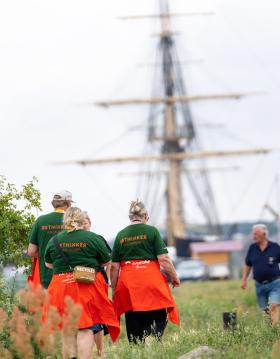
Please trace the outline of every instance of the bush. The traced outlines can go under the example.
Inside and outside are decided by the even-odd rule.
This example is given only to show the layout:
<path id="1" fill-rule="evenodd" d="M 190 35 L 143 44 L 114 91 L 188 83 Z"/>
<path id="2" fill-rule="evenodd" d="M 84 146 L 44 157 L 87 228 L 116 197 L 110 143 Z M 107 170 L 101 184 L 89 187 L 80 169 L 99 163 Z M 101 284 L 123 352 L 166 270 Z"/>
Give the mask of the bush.
<path id="1" fill-rule="evenodd" d="M 34 187 L 37 181 L 35 177 L 21 188 L 19 191 L 15 185 L 10 183 L 2 176 L 0 176 L 0 259 L 0 264 L 3 265 L 11 263 L 17 266 L 26 265 L 30 264 L 30 260 L 24 256 L 28 243 L 28 235 L 34 222 L 35 217 L 32 211 L 41 209 L 40 204 L 40 192 Z"/>

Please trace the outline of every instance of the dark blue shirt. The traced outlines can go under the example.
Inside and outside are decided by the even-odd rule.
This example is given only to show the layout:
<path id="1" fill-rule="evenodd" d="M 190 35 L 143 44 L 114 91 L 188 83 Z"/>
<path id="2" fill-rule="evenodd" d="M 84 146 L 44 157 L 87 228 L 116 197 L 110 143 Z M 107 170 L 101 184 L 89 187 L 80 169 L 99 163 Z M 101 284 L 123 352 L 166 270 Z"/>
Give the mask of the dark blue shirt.
<path id="1" fill-rule="evenodd" d="M 246 265 L 253 268 L 253 276 L 256 281 L 261 282 L 268 280 L 272 280 L 277 277 L 280 277 L 279 262 L 280 264 L 280 246 L 276 243 L 268 241 L 268 246 L 263 252 L 256 243 L 252 244 L 249 248 L 245 261 Z"/>

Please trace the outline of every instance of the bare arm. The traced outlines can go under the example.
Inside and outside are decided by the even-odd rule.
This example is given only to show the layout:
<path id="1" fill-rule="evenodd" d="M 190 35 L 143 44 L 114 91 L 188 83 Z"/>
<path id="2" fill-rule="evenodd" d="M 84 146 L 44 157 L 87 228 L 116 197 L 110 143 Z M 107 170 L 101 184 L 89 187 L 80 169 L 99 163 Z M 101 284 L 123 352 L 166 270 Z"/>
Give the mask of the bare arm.
<path id="1" fill-rule="evenodd" d="M 118 262 L 112 262 L 111 264 L 110 277 L 112 290 L 114 291 L 116 287 L 118 279 L 120 267 L 120 263 Z"/>
<path id="2" fill-rule="evenodd" d="M 246 289 L 247 287 L 247 279 L 251 271 L 251 267 L 246 265 L 243 268 L 242 283 L 241 287 L 242 289 Z"/>
<path id="3" fill-rule="evenodd" d="M 109 262 L 103 263 L 101 265 L 102 267 L 106 267 L 110 266 L 111 262 L 112 261 L 107 261 Z"/>
<path id="4" fill-rule="evenodd" d="M 108 262 L 106 265 L 106 273 L 109 280 L 109 287 L 111 284 L 110 276 L 111 268 L 111 262 Z"/>
<path id="5" fill-rule="evenodd" d="M 167 254 L 162 254 L 157 256 L 160 265 L 166 272 L 166 273 L 170 275 L 172 284 L 174 288 L 175 287 L 180 286 L 180 280 L 177 275 L 176 271 L 169 255 Z"/>
<path id="6" fill-rule="evenodd" d="M 38 246 L 34 244 L 30 243 L 29 243 L 28 247 L 27 252 L 30 257 L 38 257 Z"/>
<path id="7" fill-rule="evenodd" d="M 110 274 L 111 268 L 111 261 L 109 261 L 107 262 L 102 264 L 102 267 L 105 267 L 105 271 L 109 282 L 108 285 L 111 286 Z"/>
<path id="8" fill-rule="evenodd" d="M 50 269 L 53 269 L 53 265 L 54 264 L 50 263 L 45 262 L 45 266 Z"/>

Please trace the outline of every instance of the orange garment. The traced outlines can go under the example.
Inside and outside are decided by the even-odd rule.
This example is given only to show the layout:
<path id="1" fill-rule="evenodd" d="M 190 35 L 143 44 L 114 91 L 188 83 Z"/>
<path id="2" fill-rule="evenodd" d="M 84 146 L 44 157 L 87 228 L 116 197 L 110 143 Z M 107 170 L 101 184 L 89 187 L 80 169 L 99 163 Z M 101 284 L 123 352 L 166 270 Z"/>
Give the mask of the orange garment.
<path id="1" fill-rule="evenodd" d="M 84 329 L 100 323 L 107 325 L 112 340 L 115 341 L 119 335 L 120 331 L 120 324 L 111 301 L 108 297 L 108 287 L 101 273 L 99 271 L 96 275 L 95 282 L 92 284 L 79 283 L 73 280 L 73 273 L 68 273 L 54 274 L 51 282 L 48 288 L 48 290 L 50 297 L 50 305 L 57 307 L 59 313 L 63 317 L 65 306 L 65 299 L 67 296 L 71 297 L 74 302 L 78 303 L 82 306 L 82 310 L 78 326 L 79 329 Z"/>
<path id="2" fill-rule="evenodd" d="M 37 257 L 33 257 L 32 260 L 32 262 L 31 275 L 28 276 L 27 281 L 33 283 L 35 288 L 40 285 L 41 285 L 40 277 L 39 264 L 39 260 Z"/>
<path id="3" fill-rule="evenodd" d="M 176 305 L 171 293 L 167 280 L 160 270 L 159 262 L 156 260 L 128 260 L 130 261 L 121 262 L 121 269 L 113 299 L 117 316 L 120 317 L 125 312 L 130 310 L 135 311 L 148 311 L 166 308 L 168 313 L 168 317 L 174 324 L 179 325 L 180 322 L 179 315 Z"/>

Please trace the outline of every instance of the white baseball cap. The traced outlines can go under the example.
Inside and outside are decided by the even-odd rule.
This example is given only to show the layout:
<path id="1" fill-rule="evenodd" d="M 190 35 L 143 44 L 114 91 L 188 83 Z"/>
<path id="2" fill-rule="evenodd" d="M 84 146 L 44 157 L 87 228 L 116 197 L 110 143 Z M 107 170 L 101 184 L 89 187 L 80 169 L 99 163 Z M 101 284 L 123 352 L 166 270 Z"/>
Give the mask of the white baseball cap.
<path id="1" fill-rule="evenodd" d="M 61 190 L 61 191 L 56 193 L 53 198 L 55 200 L 60 200 L 69 201 L 73 202 L 72 197 L 72 196 L 71 192 L 70 192 L 66 190 Z"/>

